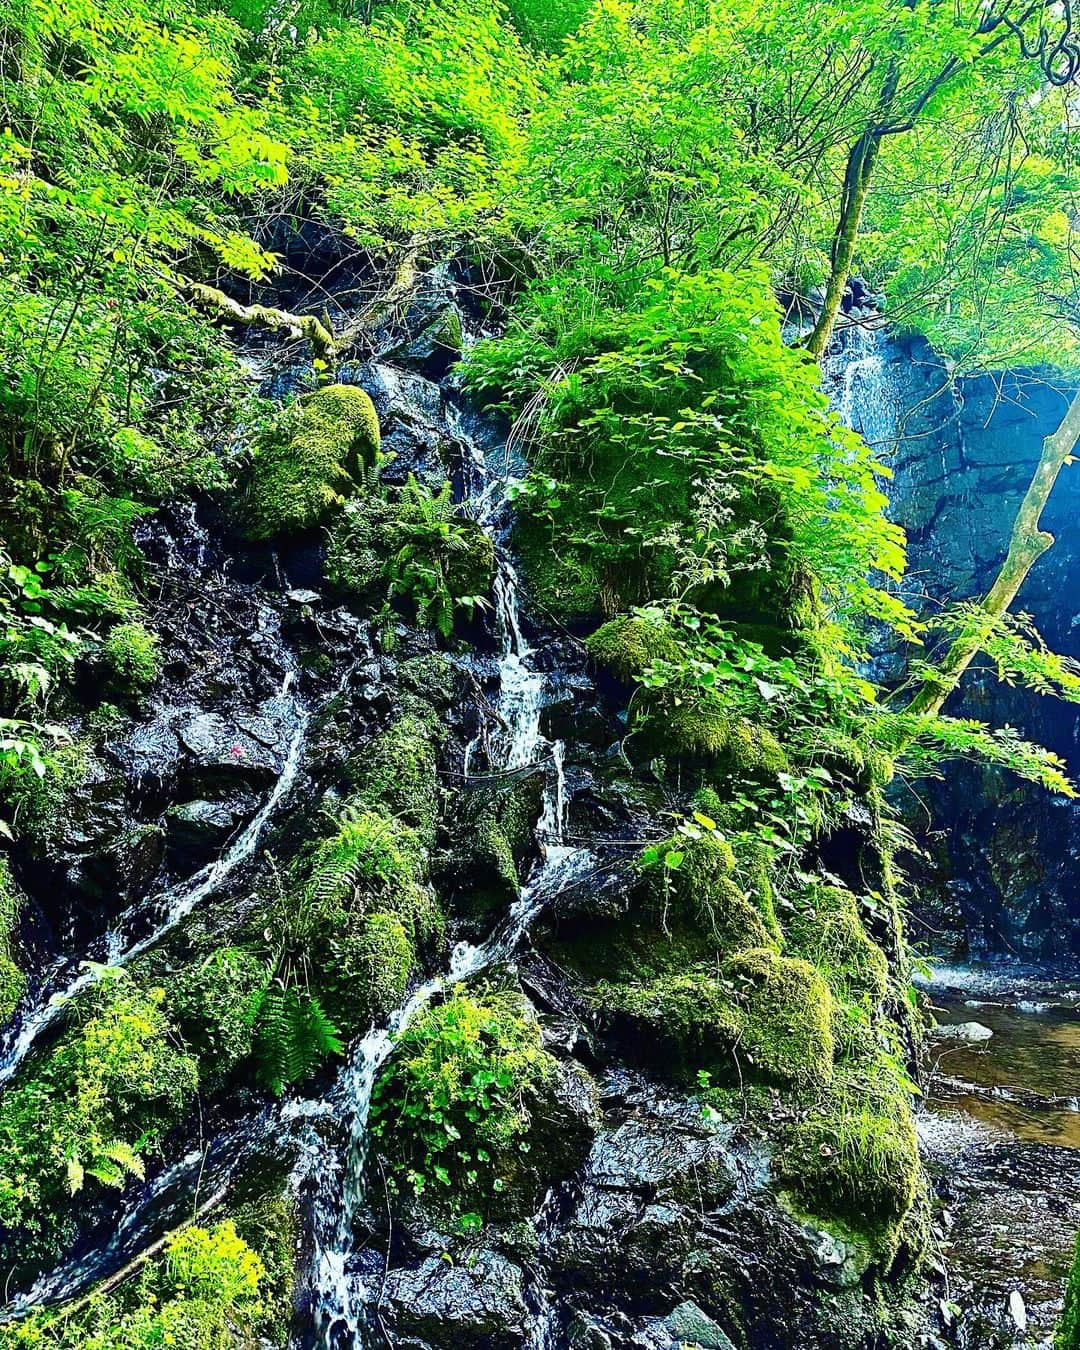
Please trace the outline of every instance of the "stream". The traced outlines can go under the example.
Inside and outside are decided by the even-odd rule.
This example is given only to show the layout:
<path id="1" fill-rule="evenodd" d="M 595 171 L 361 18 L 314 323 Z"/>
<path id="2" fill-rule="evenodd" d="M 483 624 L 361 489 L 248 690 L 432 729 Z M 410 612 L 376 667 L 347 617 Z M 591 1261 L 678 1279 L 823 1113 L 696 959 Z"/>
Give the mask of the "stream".
<path id="1" fill-rule="evenodd" d="M 1061 1307 L 1061 1293 L 1080 1222 L 1080 975 L 1011 964 L 937 968 L 925 988 L 940 1026 L 931 1043 L 929 1091 L 918 1125 L 923 1156 L 940 1198 L 941 1254 L 948 1272 L 946 1300 L 958 1307 L 955 1342 L 966 1350 L 1049 1349 Z"/>

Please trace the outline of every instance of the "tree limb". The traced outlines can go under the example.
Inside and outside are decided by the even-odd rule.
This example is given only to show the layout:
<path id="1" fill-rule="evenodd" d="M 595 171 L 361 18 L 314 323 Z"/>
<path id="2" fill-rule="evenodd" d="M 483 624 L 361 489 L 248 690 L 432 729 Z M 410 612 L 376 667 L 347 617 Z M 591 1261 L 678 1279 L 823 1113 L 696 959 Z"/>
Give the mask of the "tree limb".
<path id="1" fill-rule="evenodd" d="M 249 306 L 242 305 L 218 289 L 201 283 L 185 282 L 183 288 L 194 300 L 205 308 L 231 321 L 247 326 L 264 325 L 274 331 L 285 331 L 295 338 L 305 338 L 311 342 L 317 357 L 331 364 L 338 353 L 338 343 L 326 324 L 315 315 L 298 315 L 279 309 L 258 304 Z"/>
<path id="2" fill-rule="evenodd" d="M 1054 544 L 1054 537 L 1040 527 L 1040 518 L 1061 470 L 1067 463 L 1080 438 L 1080 395 L 1079 391 L 1074 396 L 1064 417 L 1055 432 L 1045 438 L 1038 463 L 1014 520 L 1008 552 L 993 584 L 978 608 L 981 612 L 953 642 L 940 664 L 927 676 L 906 710 L 912 713 L 932 716 L 939 712 L 978 652 L 987 635 L 1009 608 L 1035 563 Z"/>

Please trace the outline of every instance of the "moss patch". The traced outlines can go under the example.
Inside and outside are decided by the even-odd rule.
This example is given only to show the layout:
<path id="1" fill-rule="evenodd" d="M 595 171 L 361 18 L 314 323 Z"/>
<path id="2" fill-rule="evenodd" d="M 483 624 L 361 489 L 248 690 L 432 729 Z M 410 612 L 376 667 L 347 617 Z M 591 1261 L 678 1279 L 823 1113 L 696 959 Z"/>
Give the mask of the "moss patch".
<path id="1" fill-rule="evenodd" d="M 786 935 L 790 948 L 820 969 L 837 992 L 856 1001 L 867 997 L 875 1007 L 885 997 L 888 979 L 888 962 L 883 952 L 867 935 L 860 919 L 857 900 L 851 892 L 837 886 L 815 885 L 807 889 L 797 902 L 797 907 L 785 923 Z"/>
<path id="2" fill-rule="evenodd" d="M 374 807 L 383 807 L 415 829 L 427 847 L 433 843 L 438 809 L 438 789 L 436 755 L 439 737 L 439 727 L 432 710 L 428 715 L 409 711 L 394 721 L 388 729 L 375 737 L 351 759 L 346 767 L 347 776 L 355 786 L 357 798 Z"/>
<path id="3" fill-rule="evenodd" d="M 676 661 L 679 657 L 679 646 L 668 626 L 660 620 L 637 616 L 621 616 L 601 626 L 586 641 L 587 650 L 594 661 L 624 683 L 630 683 L 641 675 L 656 660 Z"/>
<path id="4" fill-rule="evenodd" d="M 377 464 L 380 436 L 377 415 L 368 394 L 353 386 L 333 385 L 308 395 L 284 411 L 258 441 L 242 510 L 245 531 L 250 539 L 263 539 L 316 526 L 353 494 Z"/>
<path id="5" fill-rule="evenodd" d="M 725 963 L 724 971 L 743 1014 L 740 1054 L 741 1062 L 750 1065 L 753 1075 L 792 1085 L 819 1088 L 832 1081 L 834 1045 L 832 1026 L 834 1005 L 830 990 L 819 973 L 807 961 L 781 956 L 771 947 L 738 953 Z"/>

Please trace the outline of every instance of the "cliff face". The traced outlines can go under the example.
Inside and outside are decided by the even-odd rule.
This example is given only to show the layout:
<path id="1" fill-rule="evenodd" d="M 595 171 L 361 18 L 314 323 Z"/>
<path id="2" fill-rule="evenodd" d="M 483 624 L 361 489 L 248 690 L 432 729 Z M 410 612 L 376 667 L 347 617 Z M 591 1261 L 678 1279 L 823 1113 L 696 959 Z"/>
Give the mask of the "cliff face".
<path id="1" fill-rule="evenodd" d="M 922 343 L 863 337 L 833 376 L 845 414 L 872 440 L 893 446 L 892 514 L 908 533 L 909 571 L 904 590 L 913 606 L 927 614 L 947 598 L 975 598 L 986 592 L 1006 551 L 1013 517 L 1038 458 L 1042 439 L 1056 428 L 1072 392 L 1035 371 L 952 380 L 944 364 Z M 943 778 L 896 788 L 896 800 L 926 855 L 913 866 L 914 936 L 940 946 L 985 953 L 1051 958 L 1080 951 L 1080 902 L 1075 885 L 1078 856 L 1076 805 L 992 770 L 960 763 L 947 766 Z M 1019 595 L 1015 610 L 1028 614 L 1051 649 L 1080 658 L 1080 476 L 1068 468 L 1054 489 L 1043 523 L 1057 541 L 1035 566 Z M 1062 756 L 1074 775 L 1080 765 L 1080 712 L 1072 705 L 1001 685 L 990 669 L 977 663 L 947 711 L 1011 727 Z"/>

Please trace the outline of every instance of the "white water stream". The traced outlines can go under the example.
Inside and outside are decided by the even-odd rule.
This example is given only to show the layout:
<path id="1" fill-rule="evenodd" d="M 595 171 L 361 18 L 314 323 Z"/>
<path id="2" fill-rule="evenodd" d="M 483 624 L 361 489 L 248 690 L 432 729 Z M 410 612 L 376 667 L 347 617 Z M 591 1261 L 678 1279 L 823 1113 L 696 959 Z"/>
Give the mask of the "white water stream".
<path id="1" fill-rule="evenodd" d="M 365 1321 L 377 1295 L 351 1266 L 356 1250 L 353 1232 L 355 1218 L 363 1200 L 371 1097 L 380 1070 L 391 1055 L 397 1038 L 442 991 L 510 958 L 547 901 L 585 874 L 596 861 L 590 852 L 563 845 L 565 808 L 564 745 L 545 739 L 539 728 L 548 686 L 547 676 L 533 668 L 533 651 L 524 636 L 520 619 L 518 578 L 495 525 L 503 506 L 508 479 L 491 476 L 478 449 L 473 445 L 474 490 L 469 494 L 479 519 L 496 541 L 497 575 L 494 585 L 497 630 L 500 645 L 497 725 L 490 738 L 491 768 L 508 772 L 544 765 L 546 777 L 541 814 L 534 829 L 544 855 L 517 901 L 483 944 L 458 943 L 446 971 L 415 990 L 382 1028 L 374 1029 L 355 1046 L 333 1092 L 333 1110 L 350 1121 L 345 1163 L 326 1157 L 326 1146 L 316 1141 L 296 1181 L 316 1179 L 314 1271 L 316 1343 L 325 1350 L 353 1350 L 364 1343 Z M 297 1103 L 292 1114 L 314 1116 L 325 1113 L 325 1102 Z M 482 738 L 477 737 L 466 750 L 465 776 Z"/>
<path id="2" fill-rule="evenodd" d="M 235 870 L 251 857 L 267 824 L 290 791 L 300 766 L 308 724 L 308 712 L 296 696 L 289 692 L 295 676 L 290 669 L 276 702 L 281 706 L 282 725 L 292 726 L 280 773 L 257 812 L 217 859 L 187 878 L 147 901 L 140 901 L 122 914 L 103 940 L 104 964 L 121 967 L 152 947 L 204 901 L 221 888 Z M 13 1075 L 44 1031 L 61 1015 L 69 1001 L 98 979 L 98 965 L 83 961 L 74 975 L 68 962 L 56 968 L 45 982 L 37 1004 L 13 1024 L 17 1032 L 0 1054 L 0 1086 Z M 153 929 L 137 940 L 127 932 L 131 919 L 149 909 L 161 915 Z"/>

